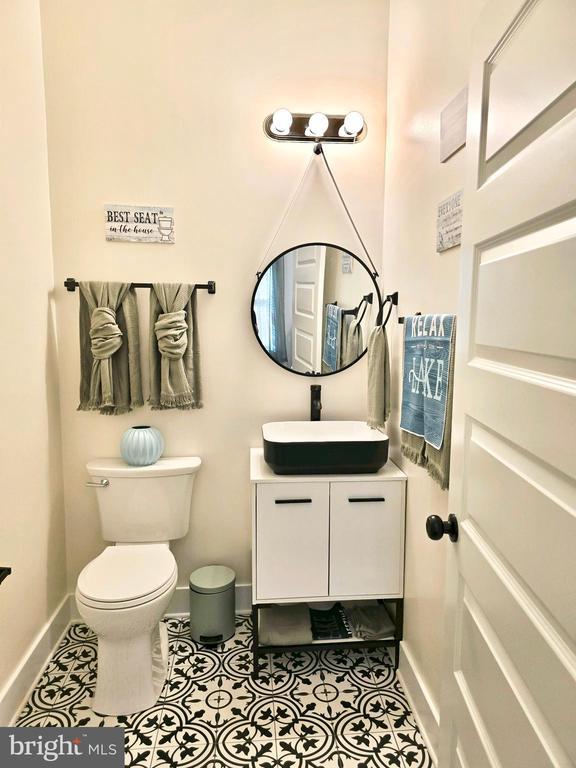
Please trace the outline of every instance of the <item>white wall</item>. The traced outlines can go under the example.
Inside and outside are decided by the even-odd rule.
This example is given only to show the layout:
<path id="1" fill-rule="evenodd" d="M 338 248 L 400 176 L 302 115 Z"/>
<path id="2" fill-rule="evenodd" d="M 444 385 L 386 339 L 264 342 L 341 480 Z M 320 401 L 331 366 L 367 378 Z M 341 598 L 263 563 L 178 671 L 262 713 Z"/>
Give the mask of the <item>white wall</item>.
<path id="1" fill-rule="evenodd" d="M 435 249 L 435 229 L 437 204 L 464 185 L 464 149 L 443 165 L 439 159 L 439 130 L 440 112 L 467 83 L 472 24 L 484 0 L 392 0 L 390 10 L 389 64 L 383 271 L 386 292 L 399 290 L 398 314 L 457 311 L 459 247 L 437 255 Z M 399 450 L 399 419 L 402 328 L 392 317 L 390 338 L 393 378 L 392 416 L 389 430 L 393 446 L 392 456 L 408 474 L 406 556 L 405 646 L 435 707 L 439 698 L 443 634 L 442 622 L 445 555 L 449 541 L 434 542 L 426 538 L 425 521 L 428 515 L 437 514 L 446 520 L 449 496 L 429 479 L 426 471 L 401 458 Z"/>
<path id="2" fill-rule="evenodd" d="M 183 584 L 191 568 L 217 561 L 235 567 L 240 583 L 250 581 L 248 448 L 260 442 L 260 425 L 267 420 L 309 417 L 309 381 L 278 368 L 262 353 L 252 333 L 249 308 L 257 268 L 312 152 L 308 145 L 275 143 L 264 136 L 261 122 L 276 106 L 287 106 L 296 111 L 363 111 L 369 126 L 368 138 L 358 145 L 327 149 L 335 173 L 372 253 L 380 253 L 384 173 L 387 3 L 380 0 L 291 0 L 214 0 L 208 3 L 198 0 L 105 0 L 85 4 L 72 0 L 45 0 L 42 4 L 58 320 L 61 347 L 62 417 L 70 588 L 82 566 L 102 548 L 94 496 L 85 486 L 84 464 L 90 457 L 117 455 L 121 433 L 131 424 L 152 423 L 165 434 L 168 455 L 199 454 L 204 463 L 196 483 L 190 534 L 174 545 Z M 79 365 L 77 324 L 78 296 L 66 293 L 60 284 L 69 274 L 79 279 L 203 282 L 217 280 L 217 296 L 199 295 L 205 409 L 199 411 L 160 413 L 143 410 L 120 418 L 77 412 Z M 177 244 L 169 246 L 104 242 L 102 206 L 107 202 L 174 205 Z M 326 239 L 360 252 L 347 220 L 323 212 L 318 191 L 327 185 L 318 168 L 310 174 L 311 189 L 290 226 L 276 242 L 273 255 L 301 240 Z M 365 368 L 363 363 L 342 374 L 322 381 L 325 418 L 362 418 L 365 414 Z M 143 300 L 142 326 L 147 328 Z"/>
<path id="3" fill-rule="evenodd" d="M 0 101 L 3 107 L 0 122 L 0 181 L 2 248 L 0 268 L 2 291 L 0 306 L 0 353 L 2 360 L 0 379 L 0 419 L 2 426 L 0 456 L 2 501 L 0 515 L 0 566 L 11 566 L 14 572 L 0 586 L 0 723 L 9 719 L 13 693 L 10 678 L 66 592 L 65 563 L 64 510 L 62 494 L 55 328 L 52 297 L 53 277 L 39 0 L 0 3 Z"/>

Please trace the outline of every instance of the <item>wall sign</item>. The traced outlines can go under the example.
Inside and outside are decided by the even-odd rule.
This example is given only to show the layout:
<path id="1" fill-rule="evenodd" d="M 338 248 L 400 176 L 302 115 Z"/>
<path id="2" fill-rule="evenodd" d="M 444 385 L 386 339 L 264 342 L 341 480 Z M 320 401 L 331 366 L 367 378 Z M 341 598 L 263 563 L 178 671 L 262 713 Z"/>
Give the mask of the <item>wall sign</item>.
<path id="1" fill-rule="evenodd" d="M 439 204 L 437 215 L 437 239 L 436 248 L 437 252 L 442 252 L 461 244 L 462 216 L 463 213 L 462 204 L 463 191 L 461 189 Z"/>
<path id="2" fill-rule="evenodd" d="M 173 207 L 119 205 L 105 205 L 105 236 L 107 241 L 117 241 L 175 243 Z"/>
<path id="3" fill-rule="evenodd" d="M 441 112 L 440 127 L 440 159 L 443 163 L 466 144 L 468 88 L 466 86 Z"/>

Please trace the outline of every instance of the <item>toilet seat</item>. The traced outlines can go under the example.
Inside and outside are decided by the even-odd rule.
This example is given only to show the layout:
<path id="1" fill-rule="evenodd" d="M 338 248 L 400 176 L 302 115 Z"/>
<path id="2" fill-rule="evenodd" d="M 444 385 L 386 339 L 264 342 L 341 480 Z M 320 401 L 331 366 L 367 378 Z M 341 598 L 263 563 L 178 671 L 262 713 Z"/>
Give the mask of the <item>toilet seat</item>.
<path id="1" fill-rule="evenodd" d="M 86 605 L 104 610 L 115 610 L 133 607 L 147 603 L 169 591 L 177 581 L 177 568 L 175 560 L 169 548 L 162 544 L 109 546 L 83 569 L 78 578 L 76 594 L 78 599 Z"/>

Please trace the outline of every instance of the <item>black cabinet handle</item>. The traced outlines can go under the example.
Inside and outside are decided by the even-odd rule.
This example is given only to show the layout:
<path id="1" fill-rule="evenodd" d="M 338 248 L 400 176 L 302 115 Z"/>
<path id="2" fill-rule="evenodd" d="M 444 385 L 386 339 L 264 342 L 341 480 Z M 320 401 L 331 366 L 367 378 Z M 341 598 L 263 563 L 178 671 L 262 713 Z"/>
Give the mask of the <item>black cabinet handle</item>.
<path id="1" fill-rule="evenodd" d="M 380 502 L 385 502 L 385 497 L 349 497 L 348 500 L 351 503 L 359 503 Z"/>
<path id="2" fill-rule="evenodd" d="M 275 499 L 275 504 L 307 504 L 312 502 L 312 498 L 300 498 L 296 499 Z"/>
<path id="3" fill-rule="evenodd" d="M 0 583 L 2 583 L 7 576 L 11 574 L 12 570 L 10 567 L 0 567 Z"/>

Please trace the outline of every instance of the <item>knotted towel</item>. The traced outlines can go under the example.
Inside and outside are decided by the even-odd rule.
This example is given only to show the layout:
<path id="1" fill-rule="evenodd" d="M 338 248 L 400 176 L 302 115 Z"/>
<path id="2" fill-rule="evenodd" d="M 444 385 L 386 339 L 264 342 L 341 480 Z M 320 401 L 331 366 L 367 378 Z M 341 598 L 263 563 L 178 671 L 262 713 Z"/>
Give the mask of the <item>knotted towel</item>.
<path id="1" fill-rule="evenodd" d="M 427 468 L 428 473 L 445 491 L 449 486 L 453 389 L 455 355 L 456 317 L 451 315 L 406 316 L 404 332 L 404 367 L 401 427 L 401 453 L 414 463 Z"/>
<path id="2" fill-rule="evenodd" d="M 153 409 L 189 409 L 202 407 L 200 373 L 200 359 L 197 324 L 197 312 L 196 293 L 193 285 L 175 284 L 154 284 L 150 293 L 150 392 L 149 403 Z"/>
<path id="3" fill-rule="evenodd" d="M 376 325 L 369 334 L 367 349 L 368 387 L 367 391 L 368 413 L 367 424 L 372 428 L 383 430 L 390 413 L 390 367 L 388 343 L 386 329 L 381 325 Z"/>
<path id="4" fill-rule="evenodd" d="M 115 415 L 127 412 L 143 404 L 140 371 L 138 315 L 135 291 L 129 283 L 82 282 L 80 286 L 80 339 L 81 363 L 80 403 L 77 410 L 98 410 L 105 415 Z"/>

